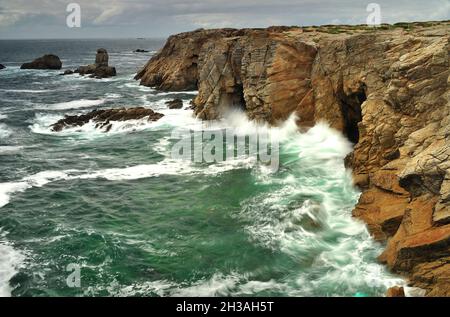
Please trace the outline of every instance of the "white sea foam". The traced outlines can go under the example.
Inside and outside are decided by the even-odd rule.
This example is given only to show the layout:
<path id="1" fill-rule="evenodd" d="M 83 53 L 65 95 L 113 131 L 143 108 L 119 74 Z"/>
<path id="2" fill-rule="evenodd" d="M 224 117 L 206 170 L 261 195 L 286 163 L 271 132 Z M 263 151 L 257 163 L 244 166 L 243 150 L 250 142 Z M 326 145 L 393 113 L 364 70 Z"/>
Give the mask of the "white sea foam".
<path id="1" fill-rule="evenodd" d="M 13 132 L 6 124 L 2 123 L 0 123 L 0 140 L 5 140 L 9 138 L 13 133 Z"/>
<path id="2" fill-rule="evenodd" d="M 281 174 L 256 179 L 283 186 L 276 190 L 253 197 L 243 202 L 241 211 L 236 214 L 236 218 L 247 223 L 246 229 L 253 241 L 268 248 L 281 251 L 298 261 L 314 261 L 310 268 L 298 274 L 297 278 L 302 288 L 293 288 L 289 294 L 293 296 L 305 296 L 317 295 L 314 290 L 320 290 L 331 296 L 339 296 L 343 292 L 357 294 L 361 289 L 374 288 L 383 289 L 396 285 L 406 285 L 403 280 L 388 273 L 384 267 L 373 261 L 381 251 L 381 247 L 373 241 L 364 224 L 351 218 L 351 211 L 358 198 L 359 193 L 352 187 L 350 172 L 345 169 L 343 159 L 351 150 L 351 144 L 339 133 L 329 128 L 326 124 L 320 123 L 303 134 L 292 129 L 295 122 L 292 118 L 279 128 L 270 128 L 281 143 Z M 257 129 L 243 119 L 232 115 L 234 123 L 245 133 Z M 335 237 L 336 242 L 327 242 L 331 237 Z M 345 288 L 340 287 L 345 280 Z"/>
<path id="3" fill-rule="evenodd" d="M 79 100 L 75 100 L 67 102 L 58 103 L 54 104 L 46 105 L 42 107 L 38 107 L 35 109 L 46 110 L 70 110 L 84 108 L 88 108 L 101 105 L 101 104 L 105 103 L 106 99 L 91 100 L 87 99 L 81 99 Z"/>
<path id="4" fill-rule="evenodd" d="M 41 187 L 51 182 L 63 180 L 68 181 L 78 179 L 104 179 L 112 181 L 131 180 L 136 180 L 146 178 L 157 177 L 163 175 L 190 175 L 194 174 L 213 175 L 223 173 L 238 168 L 251 168 L 253 163 L 252 159 L 247 159 L 237 160 L 204 166 L 194 164 L 189 161 L 166 159 L 154 164 L 145 164 L 121 168 L 115 168 L 99 170 L 94 170 L 89 172 L 77 170 L 55 171 L 44 171 L 24 178 L 15 182 L 0 183 L 0 207 L 7 205 L 10 201 L 11 196 L 15 193 L 22 192 L 33 187 Z"/>
<path id="5" fill-rule="evenodd" d="M 34 89 L 36 90 L 28 89 L 0 89 L 0 91 L 16 93 L 33 94 L 37 94 L 50 92 L 53 90 L 43 89 Z"/>
<path id="6" fill-rule="evenodd" d="M 1 114 L 0 112 L 0 120 L 6 119 L 9 117 L 5 114 Z"/>
<path id="7" fill-rule="evenodd" d="M 5 155 L 10 155 L 15 154 L 19 152 L 23 149 L 23 146 L 0 146 L 0 156 Z"/>
<path id="8" fill-rule="evenodd" d="M 0 207 L 7 205 L 10 201 L 10 197 L 15 193 L 22 192 L 29 188 L 36 187 L 41 187 L 45 185 L 50 182 L 62 179 L 67 178 L 67 174 L 65 172 L 51 171 L 45 171 L 23 178 L 22 180 L 15 182 L 0 183 Z"/>
<path id="9" fill-rule="evenodd" d="M 5 233 L 1 231 L 0 227 L 0 297 L 7 297 L 11 296 L 11 292 L 10 279 L 17 273 L 19 268 L 22 266 L 25 256 L 21 252 L 17 250 L 6 240 Z"/>

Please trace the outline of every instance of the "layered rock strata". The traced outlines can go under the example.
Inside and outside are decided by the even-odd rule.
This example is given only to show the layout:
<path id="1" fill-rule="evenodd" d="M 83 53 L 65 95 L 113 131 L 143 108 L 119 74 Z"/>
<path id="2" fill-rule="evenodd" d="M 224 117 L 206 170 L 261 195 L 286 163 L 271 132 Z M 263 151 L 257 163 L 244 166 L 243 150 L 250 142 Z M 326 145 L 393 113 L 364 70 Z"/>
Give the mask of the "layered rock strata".
<path id="1" fill-rule="evenodd" d="M 355 145 L 354 150 L 346 159 L 346 165 L 353 169 L 355 184 L 361 188 L 362 195 L 352 214 L 366 222 L 375 239 L 386 242 L 386 249 L 379 259 L 394 271 L 408 276 L 411 284 L 425 289 L 429 296 L 450 296 L 450 172 L 449 35 L 450 23 L 446 21 L 408 24 L 388 25 L 375 29 L 362 26 L 286 27 L 237 30 L 233 29 L 201 30 L 171 36 L 161 51 L 152 58 L 135 77 L 144 85 L 167 91 L 199 89 L 199 93 L 193 101 L 195 112 L 201 119 L 216 119 L 229 109 L 236 108 L 244 110 L 249 118 L 276 124 L 296 112 L 300 127 L 309 127 L 320 121 L 326 121 L 334 128 L 344 133 Z"/>

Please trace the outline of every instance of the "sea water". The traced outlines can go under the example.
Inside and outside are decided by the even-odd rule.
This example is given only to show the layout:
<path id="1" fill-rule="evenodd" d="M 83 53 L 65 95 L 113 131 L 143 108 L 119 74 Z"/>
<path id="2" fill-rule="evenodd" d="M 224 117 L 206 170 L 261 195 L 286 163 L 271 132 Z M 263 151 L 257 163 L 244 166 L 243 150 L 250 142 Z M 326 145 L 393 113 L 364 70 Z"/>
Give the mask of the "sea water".
<path id="1" fill-rule="evenodd" d="M 160 40 L 47 40 L 43 41 L 0 41 L 0 62 L 8 67 L 0 73 L 0 296 L 382 296 L 389 286 L 405 284 L 399 277 L 391 275 L 376 260 L 382 249 L 370 236 L 364 224 L 353 218 L 351 214 L 360 194 L 352 185 L 350 171 L 345 169 L 343 160 L 353 146 L 338 132 L 321 123 L 304 133 L 299 133 L 293 117 L 279 127 L 270 127 L 249 122 L 243 113 L 231 112 L 220 121 L 208 123 L 211 129 L 230 129 L 238 134 L 251 134 L 260 129 L 276 137 L 280 145 L 279 167 L 276 171 L 244 158 L 231 161 L 206 164 L 173 158 L 170 151 L 176 142 L 172 137 L 173 129 L 186 128 L 200 131 L 204 125 L 187 109 L 168 110 L 164 103 L 174 98 L 182 98 L 186 109 L 196 92 L 162 93 L 140 85 L 132 77 L 164 43 Z M 108 134 L 91 124 L 54 133 L 49 126 L 67 114 L 82 114 L 94 109 L 145 106 L 165 115 L 160 121 L 150 123 L 145 120 L 114 122 Z M 118 77 L 97 80 L 77 75 L 59 76 L 62 71 L 20 70 L 20 64 L 47 53 L 57 54 L 63 60 L 63 68 L 73 69 L 80 65 L 92 63 L 98 47 L 105 47 L 110 55 L 110 64 L 117 67 Z M 78 268 L 79 286 L 68 283 L 72 268 Z M 132 52 L 138 48 L 150 50 L 147 54 Z"/>

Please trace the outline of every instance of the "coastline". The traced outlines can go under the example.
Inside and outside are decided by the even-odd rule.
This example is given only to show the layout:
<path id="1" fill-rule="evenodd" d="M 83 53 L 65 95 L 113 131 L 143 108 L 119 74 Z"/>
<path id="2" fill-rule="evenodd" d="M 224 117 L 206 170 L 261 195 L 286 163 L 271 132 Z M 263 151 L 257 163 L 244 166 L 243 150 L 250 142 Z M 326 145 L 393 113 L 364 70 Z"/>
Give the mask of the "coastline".
<path id="1" fill-rule="evenodd" d="M 430 23 L 412 23 L 406 28 L 400 25 L 373 29 L 359 26 L 287 27 L 273 27 L 266 29 L 233 29 L 199 30 L 171 36 L 162 50 L 152 58 L 136 77 L 144 85 L 166 91 L 199 89 L 199 94 L 193 101 L 196 115 L 205 120 L 218 119 L 225 108 L 236 107 L 245 111 L 250 119 L 277 124 L 285 120 L 293 113 L 297 113 L 299 127 L 310 127 L 321 121 L 342 132 L 355 144 L 354 151 L 345 160 L 347 166 L 352 168 L 355 183 L 363 192 L 352 214 L 366 222 L 374 238 L 388 244 L 380 260 L 392 270 L 408 277 L 411 285 L 425 289 L 428 296 L 449 296 L 450 213 L 449 136 L 450 117 L 449 108 L 449 21 Z"/>

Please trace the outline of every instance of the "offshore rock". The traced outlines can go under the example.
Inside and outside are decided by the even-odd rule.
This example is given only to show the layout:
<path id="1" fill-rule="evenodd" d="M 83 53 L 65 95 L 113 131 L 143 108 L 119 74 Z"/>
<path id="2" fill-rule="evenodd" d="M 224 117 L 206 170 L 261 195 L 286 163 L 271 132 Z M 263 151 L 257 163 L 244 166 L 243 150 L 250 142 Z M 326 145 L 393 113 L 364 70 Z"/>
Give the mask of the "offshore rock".
<path id="1" fill-rule="evenodd" d="M 58 70 L 62 68 L 62 63 L 58 56 L 49 54 L 36 59 L 33 61 L 29 63 L 25 63 L 21 65 L 21 69 L 39 69 L 43 70 L 45 69 L 54 70 Z"/>
<path id="2" fill-rule="evenodd" d="M 342 132 L 355 144 L 354 151 L 345 159 L 345 164 L 353 170 L 355 184 L 361 188 L 362 194 L 353 214 L 367 223 L 370 231 L 377 240 L 387 241 L 387 248 L 379 258 L 394 271 L 409 276 L 411 285 L 423 288 L 429 296 L 450 295 L 450 105 L 449 36 L 450 22 L 410 23 L 407 29 L 400 25 L 382 25 L 379 29 L 364 26 L 274 27 L 266 29 L 234 29 L 200 30 L 171 36 L 162 50 L 151 59 L 135 77 L 144 85 L 167 91 L 199 89 L 193 107 L 198 117 L 207 120 L 219 118 L 230 109 L 242 109 L 249 118 L 276 124 L 296 113 L 300 127 L 309 127 L 322 120 Z"/>
<path id="3" fill-rule="evenodd" d="M 108 66 L 109 60 L 109 55 L 105 49 L 99 48 L 97 52 L 95 60 L 95 64 L 91 64 L 86 66 L 80 66 L 75 72 L 83 76 L 89 74 L 91 78 L 95 78 L 99 79 L 112 77 L 117 75 L 115 67 Z"/>
<path id="4" fill-rule="evenodd" d="M 111 129 L 113 121 L 122 121 L 142 119 L 148 117 L 148 121 L 156 121 L 163 117 L 164 115 L 153 111 L 153 110 L 141 107 L 134 108 L 125 108 L 113 109 L 95 110 L 83 115 L 79 115 L 67 116 L 51 126 L 53 132 L 59 132 L 66 128 L 80 127 L 92 121 L 96 123 L 96 128 L 102 129 L 105 128 L 107 133 Z"/>

